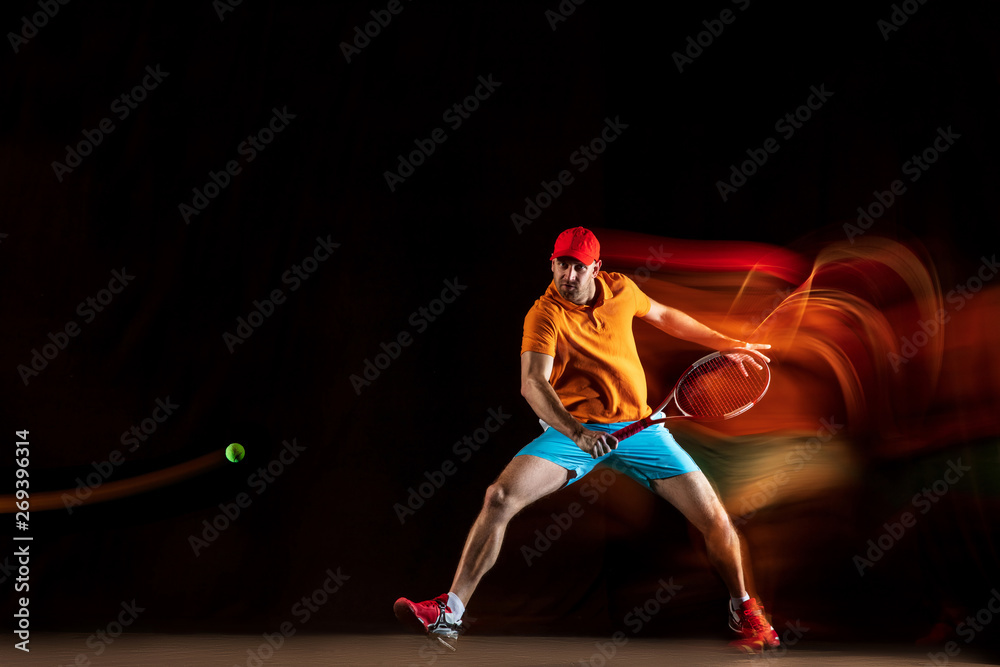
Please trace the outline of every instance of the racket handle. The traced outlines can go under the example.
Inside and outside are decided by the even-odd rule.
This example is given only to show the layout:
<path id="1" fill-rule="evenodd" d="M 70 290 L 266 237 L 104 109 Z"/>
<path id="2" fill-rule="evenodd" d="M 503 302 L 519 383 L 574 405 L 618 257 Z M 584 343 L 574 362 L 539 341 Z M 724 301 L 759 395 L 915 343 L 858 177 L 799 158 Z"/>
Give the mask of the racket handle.
<path id="1" fill-rule="evenodd" d="M 611 434 L 611 436 L 620 441 L 633 435 L 643 430 L 652 424 L 650 417 L 648 417 L 631 424 Z"/>

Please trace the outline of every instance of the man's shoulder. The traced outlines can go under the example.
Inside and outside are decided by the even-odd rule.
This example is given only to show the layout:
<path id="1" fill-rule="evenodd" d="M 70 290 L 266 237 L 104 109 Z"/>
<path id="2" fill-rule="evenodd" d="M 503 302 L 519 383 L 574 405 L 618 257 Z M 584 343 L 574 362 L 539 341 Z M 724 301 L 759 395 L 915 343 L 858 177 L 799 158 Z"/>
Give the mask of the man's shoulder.
<path id="1" fill-rule="evenodd" d="M 545 338 L 551 337 L 555 332 L 561 329 L 565 322 L 565 316 L 559 303 L 547 292 L 537 298 L 524 317 L 524 336 L 541 336 Z"/>
<path id="2" fill-rule="evenodd" d="M 598 274 L 598 278 L 602 279 L 612 293 L 617 294 L 625 290 L 635 287 L 634 281 L 628 276 L 622 273 L 616 272 L 608 272 L 602 271 Z"/>
<path id="3" fill-rule="evenodd" d="M 527 315 L 543 315 L 550 316 L 556 313 L 560 310 L 559 304 L 548 291 L 547 291 L 536 299 L 528 311 Z"/>

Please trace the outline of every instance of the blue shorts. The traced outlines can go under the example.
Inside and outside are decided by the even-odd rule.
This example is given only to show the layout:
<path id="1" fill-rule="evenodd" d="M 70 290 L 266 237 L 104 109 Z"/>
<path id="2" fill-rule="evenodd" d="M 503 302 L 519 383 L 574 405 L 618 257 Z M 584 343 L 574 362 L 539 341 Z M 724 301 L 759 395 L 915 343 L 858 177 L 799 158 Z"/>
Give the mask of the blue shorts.
<path id="1" fill-rule="evenodd" d="M 668 430 L 661 424 L 655 424 L 632 436 L 619 442 L 617 448 L 610 453 L 595 459 L 578 447 L 571 439 L 542 422 L 545 429 L 543 433 L 519 451 L 517 455 L 533 455 L 553 462 L 569 471 L 571 475 L 567 485 L 579 480 L 599 464 L 603 464 L 630 477 L 651 490 L 651 480 L 662 479 L 700 470 L 692 458 L 676 441 Z M 584 423 L 587 429 L 611 433 L 631 423 L 624 422 L 608 424 Z"/>

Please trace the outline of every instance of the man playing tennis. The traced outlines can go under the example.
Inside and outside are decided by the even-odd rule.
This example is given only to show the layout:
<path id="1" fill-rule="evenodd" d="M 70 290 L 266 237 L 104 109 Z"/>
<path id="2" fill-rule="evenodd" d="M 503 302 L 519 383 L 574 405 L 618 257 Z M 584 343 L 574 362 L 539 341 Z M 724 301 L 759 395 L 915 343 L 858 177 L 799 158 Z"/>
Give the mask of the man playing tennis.
<path id="1" fill-rule="evenodd" d="M 451 646 L 459 635 L 462 615 L 481 578 L 495 563 L 508 522 L 524 507 L 582 478 L 599 463 L 613 466 L 674 505 L 704 536 L 709 558 L 732 595 L 729 610 L 730 627 L 743 636 L 736 643 L 744 648 L 778 647 L 780 639 L 763 615 L 763 609 L 746 592 L 739 538 L 727 512 L 705 476 L 667 430 L 656 425 L 620 442 L 609 434 L 652 413 L 646 402 L 646 382 L 632 332 L 632 317 L 638 317 L 673 336 L 717 349 L 735 348 L 764 349 L 771 346 L 738 341 L 713 330 L 680 311 L 650 299 L 623 274 L 601 272 L 600 244 L 592 232 L 579 226 L 559 234 L 551 257 L 553 281 L 525 317 L 521 354 L 521 392 L 545 427 L 542 434 L 522 449 L 487 490 L 484 505 L 468 537 L 449 593 L 419 603 L 401 597 L 394 605 L 394 613 L 402 622 Z"/>

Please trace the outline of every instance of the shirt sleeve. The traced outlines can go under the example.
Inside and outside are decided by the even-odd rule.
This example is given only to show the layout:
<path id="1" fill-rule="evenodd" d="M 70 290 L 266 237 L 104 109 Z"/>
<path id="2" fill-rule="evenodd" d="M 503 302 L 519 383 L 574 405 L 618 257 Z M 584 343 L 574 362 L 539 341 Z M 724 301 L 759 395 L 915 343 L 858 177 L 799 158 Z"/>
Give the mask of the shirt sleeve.
<path id="1" fill-rule="evenodd" d="M 633 294 L 635 302 L 635 317 L 644 317 L 651 310 L 651 302 L 648 296 L 629 278 L 626 275 L 624 278 Z"/>
<path id="2" fill-rule="evenodd" d="M 556 332 L 550 316 L 536 303 L 525 316 L 521 350 L 521 354 L 527 351 L 543 353 L 555 358 L 556 348 Z"/>

